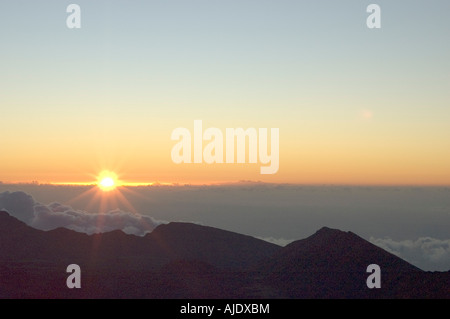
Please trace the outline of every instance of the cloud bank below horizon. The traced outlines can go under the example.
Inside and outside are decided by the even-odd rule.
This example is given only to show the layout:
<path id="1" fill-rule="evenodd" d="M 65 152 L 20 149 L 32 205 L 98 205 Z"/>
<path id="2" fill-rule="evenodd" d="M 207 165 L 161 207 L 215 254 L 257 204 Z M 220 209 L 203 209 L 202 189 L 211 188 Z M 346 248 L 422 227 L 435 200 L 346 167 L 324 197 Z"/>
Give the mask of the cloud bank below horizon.
<path id="1" fill-rule="evenodd" d="M 439 271 L 449 271 L 448 265 L 450 265 L 450 239 L 444 240 L 428 237 L 421 237 L 415 240 L 404 240 L 396 241 L 388 237 L 384 238 L 375 238 L 371 237 L 368 241 L 395 255 L 424 270 L 428 270 L 431 269 Z"/>
<path id="2" fill-rule="evenodd" d="M 119 209 L 113 210 L 103 213 L 90 213 L 85 211 L 73 209 L 72 207 L 55 202 L 46 205 L 35 201 L 32 196 L 23 192 L 7 192 L 0 193 L 0 209 L 5 210 L 13 216 L 33 227 L 42 230 L 50 230 L 62 227 L 76 231 L 90 234 L 107 232 L 115 230 L 120 230 L 127 234 L 142 236 L 154 230 L 157 226 L 167 222 L 154 219 L 149 216 L 123 211 Z"/>

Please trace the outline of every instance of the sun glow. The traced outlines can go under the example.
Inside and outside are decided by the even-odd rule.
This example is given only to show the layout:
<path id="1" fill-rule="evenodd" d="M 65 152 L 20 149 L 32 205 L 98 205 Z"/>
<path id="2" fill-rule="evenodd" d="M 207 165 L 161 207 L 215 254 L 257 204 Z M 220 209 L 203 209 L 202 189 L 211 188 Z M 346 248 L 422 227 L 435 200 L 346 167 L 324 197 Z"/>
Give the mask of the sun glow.
<path id="1" fill-rule="evenodd" d="M 109 191 L 113 190 L 118 186 L 117 175 L 112 172 L 104 171 L 99 175 L 98 180 L 98 184 L 97 184 L 100 189 L 104 191 Z"/>

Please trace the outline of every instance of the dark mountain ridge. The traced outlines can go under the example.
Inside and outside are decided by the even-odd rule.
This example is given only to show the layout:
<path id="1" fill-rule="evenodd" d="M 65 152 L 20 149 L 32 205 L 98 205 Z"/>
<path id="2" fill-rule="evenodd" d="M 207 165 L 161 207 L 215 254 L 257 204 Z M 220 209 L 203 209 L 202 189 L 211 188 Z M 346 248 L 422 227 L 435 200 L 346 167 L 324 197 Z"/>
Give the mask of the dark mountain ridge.
<path id="1" fill-rule="evenodd" d="M 16 261 L 34 259 L 62 262 L 108 264 L 130 259 L 136 262 L 136 266 L 149 268 L 162 266 L 172 260 L 182 259 L 206 262 L 214 266 L 228 268 L 232 267 L 245 268 L 265 258 L 269 257 L 282 247 L 252 237 L 210 227 L 187 223 L 181 223 L 175 222 L 159 226 L 152 232 L 143 237 L 128 235 L 118 230 L 100 234 L 89 235 L 62 228 L 49 231 L 43 231 L 32 228 L 4 212 L 0 212 L 0 261 L 14 260 Z"/>
<path id="2" fill-rule="evenodd" d="M 284 248 L 252 237 L 210 227 L 187 223 L 171 223 L 159 226 L 152 232 L 143 237 L 128 235 L 120 231 L 89 235 L 62 228 L 49 231 L 43 231 L 32 228 L 5 212 L 0 212 L 0 298 L 7 298 L 449 298 L 449 284 L 450 272 L 425 272 L 354 234 L 324 227 L 308 238 L 293 242 Z M 82 268 L 82 289 L 69 289 L 66 285 L 66 267 L 70 264 L 77 264 Z M 381 289 L 369 289 L 365 283 L 369 274 L 365 270 L 370 263 L 381 266 Z"/>

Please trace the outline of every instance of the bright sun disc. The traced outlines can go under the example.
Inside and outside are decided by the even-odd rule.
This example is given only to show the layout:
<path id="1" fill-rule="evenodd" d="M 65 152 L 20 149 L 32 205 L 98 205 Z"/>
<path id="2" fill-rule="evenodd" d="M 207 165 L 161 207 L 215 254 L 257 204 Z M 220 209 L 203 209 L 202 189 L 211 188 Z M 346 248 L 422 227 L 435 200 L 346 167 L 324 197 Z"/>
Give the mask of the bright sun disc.
<path id="1" fill-rule="evenodd" d="M 102 173 L 99 178 L 98 186 L 101 190 L 105 191 L 109 191 L 115 189 L 117 185 L 117 181 L 115 174 L 107 172 L 106 173 Z"/>

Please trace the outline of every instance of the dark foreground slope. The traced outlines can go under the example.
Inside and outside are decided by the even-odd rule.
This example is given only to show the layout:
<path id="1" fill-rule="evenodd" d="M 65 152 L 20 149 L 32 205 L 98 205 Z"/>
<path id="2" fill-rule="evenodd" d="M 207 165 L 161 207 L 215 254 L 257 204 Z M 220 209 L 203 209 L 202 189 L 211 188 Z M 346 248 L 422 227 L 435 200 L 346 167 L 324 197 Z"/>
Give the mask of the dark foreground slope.
<path id="1" fill-rule="evenodd" d="M 291 243 L 261 265 L 260 271 L 266 275 L 268 285 L 275 288 L 289 298 L 425 298 L 450 297 L 448 293 L 450 273 L 427 273 L 399 258 L 374 245 L 351 232 L 345 232 L 324 227 L 308 238 Z M 379 266 L 381 271 L 381 289 L 369 289 L 366 282 L 369 275 L 366 268 L 373 263 Z"/>
<path id="2" fill-rule="evenodd" d="M 214 228 L 185 223 L 172 223 L 160 226 L 142 238 L 118 231 L 90 236 L 65 229 L 58 229 L 46 232 L 34 229 L 3 212 L 0 212 L 0 298 L 411 298 L 448 298 L 449 273 L 426 273 L 397 257 L 375 246 L 354 234 L 323 228 L 311 237 L 297 241 L 283 248 L 254 238 Z M 368 289 L 366 285 L 366 267 L 371 263 L 379 264 L 382 272 L 382 289 Z M 66 285 L 68 274 L 65 269 L 70 263 L 81 266 L 81 289 L 69 289 Z"/>
<path id="3" fill-rule="evenodd" d="M 152 232 L 143 237 L 128 235 L 119 230 L 101 234 L 89 235 L 62 228 L 57 229 L 46 232 L 32 228 L 4 212 L 0 212 L 0 261 L 34 261 L 83 264 L 94 267 L 100 266 L 115 267 L 123 267 L 135 269 L 152 269 L 160 267 L 171 261 L 183 259 L 204 262 L 220 268 L 245 268 L 271 256 L 281 247 L 252 237 L 214 228 L 187 223 L 173 223 L 159 226 Z"/>

